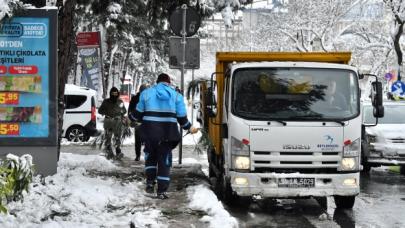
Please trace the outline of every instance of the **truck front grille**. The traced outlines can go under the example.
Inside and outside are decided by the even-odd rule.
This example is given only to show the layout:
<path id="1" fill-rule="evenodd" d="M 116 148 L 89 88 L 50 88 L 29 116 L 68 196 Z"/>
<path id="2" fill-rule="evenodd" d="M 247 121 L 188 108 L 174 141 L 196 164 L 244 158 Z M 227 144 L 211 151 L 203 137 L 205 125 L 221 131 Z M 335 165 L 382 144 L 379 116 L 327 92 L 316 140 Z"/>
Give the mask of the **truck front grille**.
<path id="1" fill-rule="evenodd" d="M 404 144 L 405 142 L 405 138 L 390 138 L 392 139 L 387 139 L 392 143 L 400 143 Z"/>
<path id="2" fill-rule="evenodd" d="M 251 153 L 252 166 L 252 170 L 277 169 L 289 169 L 293 170 L 304 169 L 324 169 L 326 168 L 334 170 L 338 167 L 341 159 L 341 156 L 339 152 L 315 152 L 311 151 L 301 152 L 291 152 L 285 151 L 281 152 L 255 151 Z"/>

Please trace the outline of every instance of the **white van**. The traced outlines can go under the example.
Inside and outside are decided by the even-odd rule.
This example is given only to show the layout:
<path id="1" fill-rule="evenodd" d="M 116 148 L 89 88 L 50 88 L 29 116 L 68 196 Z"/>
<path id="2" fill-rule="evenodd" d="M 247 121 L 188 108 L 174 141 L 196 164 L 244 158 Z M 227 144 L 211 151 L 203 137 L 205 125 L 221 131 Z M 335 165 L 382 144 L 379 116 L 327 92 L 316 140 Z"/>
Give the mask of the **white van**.
<path id="1" fill-rule="evenodd" d="M 91 89 L 70 84 L 65 84 L 65 108 L 63 126 L 63 131 L 62 136 L 66 138 L 70 141 L 77 142 L 83 142 L 89 140 L 90 136 L 94 136 L 98 134 L 96 126 L 96 104 L 95 100 L 96 96 L 96 91 Z"/>

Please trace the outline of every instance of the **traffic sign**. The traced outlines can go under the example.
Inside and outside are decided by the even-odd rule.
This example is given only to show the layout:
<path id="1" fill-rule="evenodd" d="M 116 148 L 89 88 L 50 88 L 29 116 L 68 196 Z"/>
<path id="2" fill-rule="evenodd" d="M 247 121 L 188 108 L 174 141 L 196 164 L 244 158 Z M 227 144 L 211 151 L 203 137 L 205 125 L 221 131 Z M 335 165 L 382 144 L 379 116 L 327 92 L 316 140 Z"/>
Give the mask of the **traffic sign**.
<path id="1" fill-rule="evenodd" d="M 186 10 L 186 37 L 188 37 L 192 36 L 197 32 L 199 28 L 201 23 L 201 19 L 200 16 L 194 8 L 188 7 Z M 178 36 L 183 36 L 182 32 L 183 14 L 183 9 L 179 7 L 178 7 L 170 14 L 169 19 L 170 27 L 173 33 Z"/>
<path id="2" fill-rule="evenodd" d="M 184 69 L 199 69 L 200 65 L 200 42 L 199 38 L 193 38 L 186 38 L 185 58 L 185 62 Z M 182 39 L 181 37 L 169 37 L 169 68 L 174 69 L 182 69 L 182 58 L 183 60 L 182 52 L 183 48 L 181 43 Z"/>

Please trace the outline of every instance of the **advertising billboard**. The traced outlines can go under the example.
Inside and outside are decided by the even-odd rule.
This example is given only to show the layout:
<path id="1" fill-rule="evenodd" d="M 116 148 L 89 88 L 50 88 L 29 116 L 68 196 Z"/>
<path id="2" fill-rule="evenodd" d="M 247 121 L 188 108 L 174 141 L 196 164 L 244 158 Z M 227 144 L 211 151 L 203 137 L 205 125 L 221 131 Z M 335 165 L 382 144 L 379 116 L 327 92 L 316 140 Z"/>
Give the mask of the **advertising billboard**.
<path id="1" fill-rule="evenodd" d="M 56 126 L 56 86 L 57 78 L 56 69 L 57 65 L 56 56 L 56 13 L 50 11 L 40 12 L 33 10 L 25 13 L 24 16 L 16 16 L 10 19 L 4 20 L 0 24 L 0 145 L 56 145 L 56 138 L 57 131 Z"/>
<path id="2" fill-rule="evenodd" d="M 82 68 L 82 75 L 80 79 L 80 85 L 97 91 L 99 99 L 102 99 L 103 90 L 102 63 L 101 36 L 99 31 L 95 32 L 81 32 L 77 33 L 76 38 L 76 43 L 78 50 L 78 57 L 82 60 L 80 61 Z"/>

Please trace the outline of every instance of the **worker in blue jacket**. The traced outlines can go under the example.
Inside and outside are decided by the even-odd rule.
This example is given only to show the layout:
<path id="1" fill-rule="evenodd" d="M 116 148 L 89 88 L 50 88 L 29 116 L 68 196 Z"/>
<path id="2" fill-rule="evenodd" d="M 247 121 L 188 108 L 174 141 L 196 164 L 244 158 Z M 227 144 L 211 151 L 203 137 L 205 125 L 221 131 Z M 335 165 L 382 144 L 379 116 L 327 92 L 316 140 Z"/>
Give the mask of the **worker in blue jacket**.
<path id="1" fill-rule="evenodd" d="M 144 152 L 145 156 L 146 193 L 154 193 L 155 187 L 155 180 L 157 180 L 157 197 L 161 199 L 168 199 L 167 192 L 170 181 L 170 169 L 172 161 L 172 150 L 177 146 L 180 141 L 182 136 L 179 131 L 178 122 L 184 130 L 188 130 L 192 134 L 196 133 L 198 129 L 191 126 L 191 124 L 188 120 L 185 106 L 183 96 L 170 86 L 170 76 L 162 72 L 158 77 L 156 85 L 143 91 L 141 95 L 134 114 L 130 116 L 131 120 L 141 122 L 140 132 L 142 140 L 145 144 Z"/>

